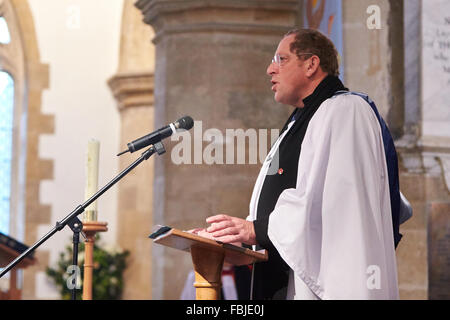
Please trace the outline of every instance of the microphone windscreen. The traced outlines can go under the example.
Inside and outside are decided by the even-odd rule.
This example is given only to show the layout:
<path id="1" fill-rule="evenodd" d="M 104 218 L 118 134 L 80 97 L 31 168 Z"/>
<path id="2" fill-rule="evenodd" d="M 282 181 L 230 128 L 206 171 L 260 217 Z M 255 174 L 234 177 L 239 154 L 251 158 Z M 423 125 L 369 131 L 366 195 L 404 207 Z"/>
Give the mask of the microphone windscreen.
<path id="1" fill-rule="evenodd" d="M 179 128 L 182 129 L 189 130 L 193 127 L 194 123 L 193 119 L 189 116 L 185 116 L 181 118 L 177 121 L 179 124 Z"/>

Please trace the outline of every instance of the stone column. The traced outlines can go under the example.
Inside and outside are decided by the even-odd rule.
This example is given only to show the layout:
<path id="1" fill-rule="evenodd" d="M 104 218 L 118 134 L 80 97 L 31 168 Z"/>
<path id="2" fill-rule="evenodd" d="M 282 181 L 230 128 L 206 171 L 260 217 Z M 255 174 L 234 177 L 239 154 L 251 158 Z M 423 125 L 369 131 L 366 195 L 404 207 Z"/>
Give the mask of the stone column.
<path id="1" fill-rule="evenodd" d="M 127 143 L 154 130 L 154 102 L 153 95 L 154 79 L 153 75 L 154 65 L 154 47 L 151 41 L 153 30 L 143 23 L 139 11 L 133 5 L 133 0 L 125 0 L 124 5 L 118 73 L 110 79 L 108 83 L 118 103 L 121 119 L 121 134 L 119 150 L 125 150 Z M 117 228 L 118 242 L 121 247 L 130 251 L 127 267 L 124 276 L 124 288 L 123 299 L 151 299 L 151 242 L 147 237 L 150 233 L 152 225 L 152 206 L 153 159 L 149 159 L 136 168 L 118 183 L 118 220 Z M 140 156 L 140 151 L 132 154 L 126 153 L 119 158 L 121 171 Z"/>
<path id="2" fill-rule="evenodd" d="M 121 248 L 131 251 L 124 277 L 124 288 L 123 299 L 149 299 L 151 295 L 151 249 L 150 242 L 146 237 L 150 232 L 152 224 L 152 196 L 153 160 L 149 159 L 131 172 L 118 183 L 118 204 L 117 231 L 118 243 Z M 118 74 L 108 82 L 118 102 L 121 119 L 121 134 L 120 139 L 121 143 L 120 150 L 125 149 L 127 143 L 153 130 L 153 74 Z M 122 155 L 119 160 L 120 171 L 132 163 L 141 154 L 137 153 Z"/>
<path id="3" fill-rule="evenodd" d="M 448 299 L 450 290 L 450 271 L 448 262 L 450 258 L 450 225 L 449 221 L 450 205 L 450 118 L 449 108 L 450 75 L 450 4 L 445 1 L 436 1 L 432 2 L 416 0 L 404 1 L 405 41 L 405 123 L 404 136 L 397 144 L 401 162 L 401 187 L 413 206 L 413 218 L 400 227 L 404 237 L 397 251 L 401 299 Z"/>
<path id="4" fill-rule="evenodd" d="M 343 20 L 344 56 L 344 83 L 353 91 L 366 92 L 376 104 L 381 116 L 387 121 L 393 108 L 390 97 L 394 95 L 391 85 L 391 80 L 392 74 L 390 69 L 392 48 L 389 42 L 389 38 L 391 30 L 389 24 L 390 12 L 391 8 L 388 0 L 384 0 L 376 1 L 376 6 L 379 10 L 380 28 L 369 29 L 367 23 L 370 16 L 367 12 L 368 7 L 374 4 L 374 1 L 368 0 L 346 0 L 342 2 Z M 391 132 L 395 123 L 388 123 Z"/>
<path id="5" fill-rule="evenodd" d="M 180 164 L 174 159 L 180 154 L 172 153 L 175 143 L 165 140 L 167 154 L 156 158 L 154 192 L 154 222 L 182 229 L 205 226 L 205 218 L 214 214 L 225 213 L 245 218 L 248 214 L 248 206 L 253 186 L 260 167 L 261 161 L 251 164 L 249 159 L 256 146 L 250 146 L 250 138 L 246 137 L 245 164 L 238 164 L 236 156 L 244 148 L 235 148 L 237 138 L 225 138 L 227 129 L 241 129 L 254 137 L 264 129 L 281 128 L 291 109 L 275 103 L 270 87 L 270 79 L 265 73 L 282 35 L 297 23 L 299 1 L 295 0 L 283 1 L 221 1 L 217 0 L 167 1 L 139 0 L 135 4 L 143 13 L 145 22 L 154 27 L 156 35 L 153 41 L 156 47 L 155 88 L 155 127 L 169 123 L 184 115 L 191 115 L 196 122 L 194 128 L 190 131 L 189 154 L 183 154 L 188 161 Z M 155 245 L 153 249 L 153 297 L 157 299 L 178 299 L 188 273 L 192 266 L 190 255 Z M 215 162 L 208 164 L 207 155 L 214 155 Z M 231 150 L 236 151 L 232 157 Z"/>

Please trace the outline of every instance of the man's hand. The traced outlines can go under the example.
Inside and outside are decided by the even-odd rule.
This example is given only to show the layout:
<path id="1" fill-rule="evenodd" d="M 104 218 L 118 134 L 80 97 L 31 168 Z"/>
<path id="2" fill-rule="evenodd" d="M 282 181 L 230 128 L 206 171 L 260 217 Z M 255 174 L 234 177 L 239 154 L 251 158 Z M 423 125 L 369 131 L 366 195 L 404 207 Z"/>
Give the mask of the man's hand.
<path id="1" fill-rule="evenodd" d="M 215 239 L 224 243 L 244 243 L 248 245 L 256 245 L 256 237 L 254 229 L 253 222 L 238 218 L 229 216 L 227 215 L 222 214 L 218 215 L 212 216 L 206 219 L 206 222 L 212 225 L 205 230 L 212 235 Z"/>
<path id="2" fill-rule="evenodd" d="M 210 239 L 215 240 L 212 234 L 208 233 L 205 228 L 196 228 L 194 229 L 188 230 L 187 232 L 195 234 L 200 236 L 203 237 Z"/>

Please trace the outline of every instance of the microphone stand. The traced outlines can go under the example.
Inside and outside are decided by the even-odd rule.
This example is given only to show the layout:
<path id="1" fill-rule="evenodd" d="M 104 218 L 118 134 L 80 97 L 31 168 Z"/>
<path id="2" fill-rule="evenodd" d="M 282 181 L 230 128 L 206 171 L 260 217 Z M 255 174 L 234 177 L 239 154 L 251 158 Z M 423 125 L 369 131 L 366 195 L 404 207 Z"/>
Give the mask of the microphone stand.
<path id="1" fill-rule="evenodd" d="M 67 224 L 73 230 L 73 265 L 78 266 L 78 252 L 79 234 L 82 230 L 82 222 L 76 217 L 80 214 L 93 202 L 120 180 L 142 162 L 149 159 L 151 155 L 152 155 L 156 152 L 160 155 L 166 152 L 161 140 L 142 153 L 140 157 L 129 166 L 121 172 L 106 185 L 98 191 L 82 204 L 78 206 L 62 220 L 59 223 L 57 220 L 55 227 L 34 244 L 25 251 L 4 268 L 0 273 L 0 278 L 1 278 L 21 261 L 57 232 L 62 230 Z M 72 300 L 76 300 L 76 288 L 75 284 L 76 280 L 76 275 L 72 279 Z"/>

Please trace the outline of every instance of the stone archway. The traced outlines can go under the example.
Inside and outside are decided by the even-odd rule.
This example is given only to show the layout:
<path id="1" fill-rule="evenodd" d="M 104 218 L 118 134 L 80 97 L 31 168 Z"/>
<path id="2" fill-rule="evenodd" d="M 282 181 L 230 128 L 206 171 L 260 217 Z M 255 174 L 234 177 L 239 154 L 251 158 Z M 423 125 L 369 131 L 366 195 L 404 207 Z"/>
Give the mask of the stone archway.
<path id="1" fill-rule="evenodd" d="M 23 241 L 28 244 L 34 243 L 37 239 L 37 229 L 39 224 L 50 222 L 51 208 L 47 205 L 41 204 L 39 198 L 40 181 L 52 179 L 53 173 L 53 161 L 39 158 L 38 145 L 40 135 L 54 133 L 54 117 L 43 113 L 41 109 L 41 98 L 43 90 L 48 88 L 49 76 L 48 64 L 41 64 L 34 23 L 28 1 L 24 0 L 6 0 L 2 3 L 9 9 L 17 27 L 17 31 L 20 32 L 20 39 L 23 49 L 23 64 L 25 80 L 21 96 L 24 102 L 23 110 L 27 115 L 19 121 L 26 125 L 26 137 L 22 142 L 26 141 L 23 152 L 26 156 L 25 176 L 23 178 L 25 196 L 21 204 L 24 208 L 24 230 Z M 38 264 L 27 269 L 24 273 L 22 297 L 26 299 L 35 299 L 35 284 L 36 274 L 40 271 L 44 271 L 48 263 L 48 254 L 46 250 L 39 249 L 35 254 L 38 260 Z"/>

